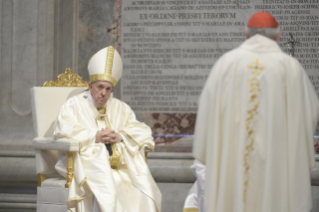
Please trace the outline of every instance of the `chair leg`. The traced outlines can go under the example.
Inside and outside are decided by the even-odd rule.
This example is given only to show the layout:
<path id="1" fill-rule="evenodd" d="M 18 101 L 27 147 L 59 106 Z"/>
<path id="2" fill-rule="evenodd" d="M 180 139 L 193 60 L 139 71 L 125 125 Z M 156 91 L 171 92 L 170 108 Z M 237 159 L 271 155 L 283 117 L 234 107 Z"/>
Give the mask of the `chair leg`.
<path id="1" fill-rule="evenodd" d="M 67 178 L 67 183 L 65 184 L 65 188 L 69 188 L 70 185 L 72 181 L 73 177 L 73 152 L 68 152 L 68 160 L 67 171 L 67 175 L 66 180 Z"/>
<path id="2" fill-rule="evenodd" d="M 38 187 L 41 187 L 42 183 L 46 180 L 46 175 L 44 174 L 38 174 Z"/>

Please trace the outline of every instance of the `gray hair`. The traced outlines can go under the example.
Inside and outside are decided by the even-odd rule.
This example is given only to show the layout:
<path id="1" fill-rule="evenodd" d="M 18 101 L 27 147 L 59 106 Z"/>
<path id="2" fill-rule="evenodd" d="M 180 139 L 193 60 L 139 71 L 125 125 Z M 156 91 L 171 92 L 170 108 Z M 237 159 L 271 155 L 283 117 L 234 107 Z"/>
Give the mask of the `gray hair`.
<path id="1" fill-rule="evenodd" d="M 267 37 L 273 40 L 275 40 L 280 32 L 280 28 L 279 27 L 275 28 L 258 28 L 246 27 L 245 31 L 246 31 L 249 36 L 250 37 L 255 36 L 253 35 L 259 34 Z"/>

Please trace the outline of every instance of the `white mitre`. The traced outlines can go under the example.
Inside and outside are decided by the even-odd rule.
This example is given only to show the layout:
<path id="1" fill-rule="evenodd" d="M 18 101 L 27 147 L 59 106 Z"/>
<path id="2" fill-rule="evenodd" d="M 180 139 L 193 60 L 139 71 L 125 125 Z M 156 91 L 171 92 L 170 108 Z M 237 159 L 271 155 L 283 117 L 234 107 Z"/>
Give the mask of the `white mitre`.
<path id="1" fill-rule="evenodd" d="M 110 46 L 103 49 L 102 49 L 92 56 L 88 64 L 88 69 L 90 77 L 90 82 L 101 81 L 106 81 L 110 82 L 115 88 L 122 75 L 123 67 L 121 56 L 119 54 L 112 46 Z"/>

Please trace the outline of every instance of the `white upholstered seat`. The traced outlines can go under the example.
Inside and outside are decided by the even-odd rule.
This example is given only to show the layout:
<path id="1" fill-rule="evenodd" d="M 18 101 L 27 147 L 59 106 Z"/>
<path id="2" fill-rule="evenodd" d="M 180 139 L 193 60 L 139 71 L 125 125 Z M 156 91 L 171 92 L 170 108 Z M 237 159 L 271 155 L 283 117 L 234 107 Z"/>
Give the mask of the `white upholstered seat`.
<path id="1" fill-rule="evenodd" d="M 79 150 L 79 142 L 66 139 L 56 140 L 52 139 L 54 124 L 57 116 L 63 103 L 69 98 L 85 90 L 87 88 L 69 87 L 35 87 L 31 89 L 32 111 L 34 129 L 35 137 L 33 141 L 33 146 L 36 153 L 36 168 L 39 179 L 40 180 L 37 191 L 37 212 L 67 212 L 68 188 L 64 188 L 67 182 L 65 178 L 52 178 L 44 180 L 46 174 L 57 174 L 57 173 L 54 167 L 58 159 L 57 152 L 58 151 L 74 152 Z"/>

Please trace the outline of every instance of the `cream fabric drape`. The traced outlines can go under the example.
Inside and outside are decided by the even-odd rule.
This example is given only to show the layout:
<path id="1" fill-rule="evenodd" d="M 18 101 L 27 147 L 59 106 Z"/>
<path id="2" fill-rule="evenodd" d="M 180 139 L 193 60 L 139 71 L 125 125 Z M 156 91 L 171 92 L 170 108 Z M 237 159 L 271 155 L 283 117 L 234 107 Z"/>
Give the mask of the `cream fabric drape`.
<path id="1" fill-rule="evenodd" d="M 145 212 L 153 212 L 161 211 L 161 194 L 154 180 L 151 175 L 144 158 L 145 147 L 150 150 L 154 149 L 154 142 L 152 137 L 150 128 L 143 123 L 137 121 L 134 113 L 127 104 L 114 98 L 110 98 L 107 102 L 106 107 L 106 114 L 99 114 L 92 101 L 90 92 L 87 91 L 69 99 L 62 107 L 55 124 L 54 139 L 65 138 L 71 138 L 77 140 L 81 143 L 81 152 L 74 152 L 74 177 L 70 186 L 68 204 L 70 208 L 76 208 L 80 211 L 85 212 L 95 211 L 134 212 L 138 211 Z M 120 155 L 121 161 L 119 165 L 114 169 L 110 168 L 109 155 L 104 144 L 99 143 L 95 143 L 95 137 L 98 130 L 104 128 L 100 123 L 106 123 L 99 120 L 109 120 L 112 129 L 121 134 L 123 141 L 115 144 Z M 56 169 L 61 175 L 66 176 L 66 154 L 61 152 L 59 161 L 56 165 Z"/>
<path id="2" fill-rule="evenodd" d="M 191 188 L 185 200 L 184 204 L 184 208 L 183 212 L 202 212 L 205 210 L 203 209 L 204 203 L 205 181 L 205 169 L 206 169 L 205 165 L 198 161 L 199 160 L 194 160 L 194 163 L 192 167 L 194 168 L 196 177 L 196 181 L 195 182 Z"/>
<path id="3" fill-rule="evenodd" d="M 240 47 L 225 54 L 218 60 L 212 70 L 201 94 L 196 124 L 193 154 L 196 159 L 206 164 L 205 211 L 214 212 L 303 212 L 310 211 L 312 207 L 310 176 L 310 170 L 315 164 L 314 158 L 313 135 L 318 118 L 318 102 L 317 97 L 307 75 L 297 60 L 283 53 L 277 43 L 261 35 L 255 35 L 243 43 Z"/>

